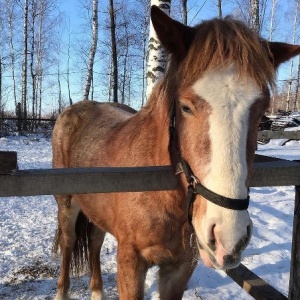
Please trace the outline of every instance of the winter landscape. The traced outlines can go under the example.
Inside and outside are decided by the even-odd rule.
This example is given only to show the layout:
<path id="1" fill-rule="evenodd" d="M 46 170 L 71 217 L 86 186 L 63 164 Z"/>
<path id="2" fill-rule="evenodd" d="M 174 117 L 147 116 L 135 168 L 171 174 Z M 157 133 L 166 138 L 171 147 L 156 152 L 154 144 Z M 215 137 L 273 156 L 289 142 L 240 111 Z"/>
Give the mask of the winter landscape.
<path id="1" fill-rule="evenodd" d="M 0 299 L 12 300 L 17 299 L 53 299 L 56 292 L 56 281 L 58 273 L 59 258 L 52 256 L 52 242 L 56 226 L 56 204 L 53 196 L 41 196 L 37 197 L 22 197 L 0 198 Z M 251 202 L 249 210 L 254 224 L 254 232 L 250 244 L 244 253 L 243 264 L 287 296 L 288 292 L 291 242 L 294 204 L 294 187 L 265 187 L 251 189 Z M 200 261 L 189 283 L 183 299 L 227 300 L 238 299 L 253 299 L 221 271 L 206 268 Z M 0 151 L 18 151 L 19 169 L 51 168 L 51 139 L 36 135 L 32 136 L 12 136 L 0 138 Z M 116 244 L 112 236 L 107 235 L 101 254 L 102 266 L 106 292 L 109 299 L 118 299 L 116 284 Z M 271 140 L 267 145 L 258 145 L 257 153 L 291 160 L 300 159 L 300 141 L 290 141 L 284 144 L 282 140 Z M 71 295 L 72 299 L 89 299 L 89 291 L 88 286 L 89 278 L 86 273 L 79 279 L 72 279 Z M 156 276 L 157 269 L 153 268 L 148 273 L 146 281 L 146 299 L 158 299 Z"/>

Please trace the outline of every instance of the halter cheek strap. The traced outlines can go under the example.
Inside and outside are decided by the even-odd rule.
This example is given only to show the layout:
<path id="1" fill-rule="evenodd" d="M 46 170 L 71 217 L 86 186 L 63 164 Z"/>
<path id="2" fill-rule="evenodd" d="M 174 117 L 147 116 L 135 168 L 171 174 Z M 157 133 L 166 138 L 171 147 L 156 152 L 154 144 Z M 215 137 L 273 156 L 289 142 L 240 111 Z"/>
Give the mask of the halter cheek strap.
<path id="1" fill-rule="evenodd" d="M 250 198 L 248 193 L 247 198 L 243 199 L 237 199 L 225 197 L 214 192 L 210 190 L 200 183 L 196 176 L 194 175 L 188 162 L 181 158 L 181 161 L 177 165 L 176 175 L 183 172 L 188 183 L 187 201 L 187 205 L 188 219 L 189 223 L 192 224 L 192 216 L 191 209 L 196 198 L 196 195 L 200 195 L 209 201 L 219 206 L 230 209 L 235 210 L 244 210 L 248 209 L 249 205 Z"/>
<path id="2" fill-rule="evenodd" d="M 188 221 L 192 226 L 192 207 L 197 195 L 198 194 L 202 196 L 207 200 L 221 207 L 234 210 L 246 210 L 249 205 L 249 193 L 246 199 L 239 199 L 229 198 L 218 194 L 210 190 L 202 185 L 197 178 L 193 173 L 187 161 L 183 160 L 180 154 L 178 142 L 177 135 L 175 128 L 175 115 L 173 115 L 171 120 L 170 133 L 170 140 L 169 149 L 171 157 L 173 163 L 177 164 L 176 174 L 184 173 L 188 183 L 187 200 Z"/>
<path id="3" fill-rule="evenodd" d="M 190 224 L 192 224 L 192 216 L 191 209 L 196 198 L 197 193 L 202 196 L 209 201 L 215 204 L 224 208 L 235 210 L 244 210 L 248 209 L 250 199 L 249 194 L 246 199 L 241 199 L 229 198 L 218 194 L 210 190 L 201 184 L 197 178 L 194 175 L 189 165 L 185 160 L 181 159 L 181 161 L 177 166 L 177 170 L 176 175 L 183 172 L 189 185 L 188 186 L 187 199 L 187 203 L 188 219 Z"/>

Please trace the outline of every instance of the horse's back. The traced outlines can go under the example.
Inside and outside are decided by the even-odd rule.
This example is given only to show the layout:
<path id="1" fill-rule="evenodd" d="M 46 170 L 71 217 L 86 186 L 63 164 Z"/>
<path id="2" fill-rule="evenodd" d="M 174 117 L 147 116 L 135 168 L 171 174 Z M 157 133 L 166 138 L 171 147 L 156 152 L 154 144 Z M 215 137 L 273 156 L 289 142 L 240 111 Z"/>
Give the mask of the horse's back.
<path id="1" fill-rule="evenodd" d="M 96 151 L 104 151 L 101 146 L 105 144 L 111 138 L 113 129 L 119 124 L 125 121 L 133 115 L 137 111 L 123 104 L 113 103 L 103 103 L 84 100 L 66 108 L 60 115 L 57 120 L 54 128 L 52 141 L 53 147 L 53 167 L 55 168 L 88 166 L 92 164 L 93 156 Z M 98 165 L 95 161 L 94 165 Z"/>

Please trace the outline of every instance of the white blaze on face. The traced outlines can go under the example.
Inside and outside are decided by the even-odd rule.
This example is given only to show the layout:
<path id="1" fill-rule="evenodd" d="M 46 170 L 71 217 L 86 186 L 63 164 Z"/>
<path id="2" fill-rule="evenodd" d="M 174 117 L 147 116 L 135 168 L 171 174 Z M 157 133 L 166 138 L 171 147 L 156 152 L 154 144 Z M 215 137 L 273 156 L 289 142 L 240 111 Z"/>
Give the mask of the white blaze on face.
<path id="1" fill-rule="evenodd" d="M 195 83 L 193 87 L 194 92 L 211 106 L 211 113 L 209 117 L 209 136 L 211 144 L 211 158 L 210 165 L 207 166 L 207 175 L 204 179 L 203 184 L 212 191 L 231 198 L 247 198 L 247 189 L 245 185 L 247 174 L 246 151 L 246 145 L 248 130 L 248 124 L 249 110 L 261 93 L 259 87 L 255 84 L 251 78 L 247 80 L 238 77 L 235 67 L 232 65 L 226 69 L 208 73 Z"/>
<path id="2" fill-rule="evenodd" d="M 250 108 L 261 94 L 261 90 L 251 78 L 247 79 L 239 77 L 235 66 L 231 65 L 225 70 L 212 71 L 206 74 L 195 83 L 193 87 L 194 92 L 211 106 L 211 112 L 209 116 L 209 135 L 211 150 L 210 160 L 205 168 L 205 176 L 202 180 L 203 185 L 214 192 L 230 198 L 242 199 L 247 197 L 247 192 L 246 182 L 248 171 L 246 156 L 246 152 Z M 247 228 L 251 227 L 251 220 L 247 211 L 237 211 L 223 208 L 207 201 L 206 213 L 201 222 L 193 221 L 198 238 L 201 242 L 208 243 L 212 238 L 216 239 L 217 247 L 215 253 L 216 261 L 222 266 L 223 256 L 231 253 L 239 241 L 247 235 Z"/>

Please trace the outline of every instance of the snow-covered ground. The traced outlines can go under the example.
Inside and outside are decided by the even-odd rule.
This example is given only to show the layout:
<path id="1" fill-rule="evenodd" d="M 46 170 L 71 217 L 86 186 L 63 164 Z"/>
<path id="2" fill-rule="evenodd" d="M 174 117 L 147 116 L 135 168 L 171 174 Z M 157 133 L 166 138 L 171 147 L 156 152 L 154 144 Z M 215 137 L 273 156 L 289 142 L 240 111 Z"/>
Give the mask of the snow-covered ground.
<path id="1" fill-rule="evenodd" d="M 19 299 L 53 299 L 56 291 L 56 280 L 58 272 L 59 259 L 52 256 L 52 242 L 56 226 L 56 205 L 53 196 L 40 196 L 36 197 L 22 197 L 0 198 L 0 299 L 14 300 Z M 265 187 L 265 188 L 251 188 L 251 202 L 249 210 L 254 224 L 254 230 L 252 239 L 244 254 L 243 264 L 286 295 L 288 291 L 294 200 L 294 187 Z M 206 268 L 200 261 L 184 295 L 184 299 L 230 300 L 237 299 L 253 299 L 222 272 Z M 0 151 L 18 151 L 19 169 L 44 168 L 51 168 L 51 140 L 40 137 L 19 137 L 0 138 Z M 117 299 L 116 280 L 116 244 L 112 236 L 107 235 L 101 255 L 105 286 L 109 299 Z M 300 141 L 291 141 L 280 147 L 280 141 L 272 141 L 266 145 L 259 145 L 257 153 L 293 160 L 300 159 Z M 88 276 L 85 275 L 79 279 L 72 279 L 71 295 L 73 299 L 89 299 Z M 157 268 L 153 268 L 148 273 L 146 281 L 146 299 L 158 299 L 156 279 Z"/>

